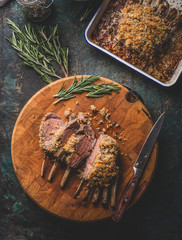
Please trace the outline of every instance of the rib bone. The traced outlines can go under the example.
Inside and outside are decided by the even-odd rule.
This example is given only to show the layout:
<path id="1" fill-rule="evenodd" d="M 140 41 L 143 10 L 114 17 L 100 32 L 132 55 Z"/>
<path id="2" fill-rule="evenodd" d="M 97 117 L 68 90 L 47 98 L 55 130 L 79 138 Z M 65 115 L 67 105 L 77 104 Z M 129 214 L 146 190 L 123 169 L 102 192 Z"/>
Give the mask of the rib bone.
<path id="1" fill-rule="evenodd" d="M 119 176 L 117 176 L 114 183 L 111 188 L 111 207 L 114 208 L 116 204 L 116 198 L 117 188 L 118 184 Z"/>
<path id="2" fill-rule="evenodd" d="M 177 26 L 178 24 L 182 22 L 182 15 L 177 15 L 175 19 L 168 25 L 172 28 L 173 28 Z"/>
<path id="3" fill-rule="evenodd" d="M 143 5 L 141 4 L 143 4 L 143 0 L 139 0 L 139 4 Z"/>
<path id="4" fill-rule="evenodd" d="M 169 4 L 166 2 L 162 4 L 159 6 L 159 13 L 160 17 L 165 17 L 167 14 L 167 12 L 169 8 Z"/>
<path id="5" fill-rule="evenodd" d="M 84 180 L 82 179 L 75 193 L 74 197 L 76 200 L 77 196 L 79 196 L 79 195 L 81 191 L 83 186 Z"/>
<path id="6" fill-rule="evenodd" d="M 44 173 L 46 160 L 45 157 L 42 163 L 41 170 L 41 177 L 44 177 Z"/>
<path id="7" fill-rule="evenodd" d="M 102 199 L 102 204 L 105 205 L 108 203 L 108 196 L 109 190 L 106 186 L 103 190 Z"/>
<path id="8" fill-rule="evenodd" d="M 166 16 L 165 18 L 165 22 L 168 23 L 172 22 L 175 18 L 177 15 L 177 10 L 174 8 L 170 9 L 170 10 Z"/>
<path id="9" fill-rule="evenodd" d="M 92 203 L 95 204 L 98 202 L 100 190 L 99 187 L 97 187 L 94 192 L 94 194 L 92 199 Z"/>
<path id="10" fill-rule="evenodd" d="M 162 2 L 162 0 L 157 0 L 155 6 L 154 4 L 155 8 L 156 8 L 160 7 L 159 6 Z"/>
<path id="11" fill-rule="evenodd" d="M 83 199 L 83 201 L 87 201 L 92 190 L 90 187 L 89 190 L 88 188 Z"/>
<path id="12" fill-rule="evenodd" d="M 153 0 L 148 0 L 147 3 L 147 5 L 151 5 L 152 1 Z"/>
<path id="13" fill-rule="evenodd" d="M 66 180 L 67 180 L 69 175 L 71 171 L 71 168 L 67 168 L 62 178 L 61 182 L 60 187 L 63 188 L 66 182 Z"/>
<path id="14" fill-rule="evenodd" d="M 51 182 L 53 175 L 57 167 L 57 163 L 55 162 L 52 167 L 48 177 L 48 181 Z"/>

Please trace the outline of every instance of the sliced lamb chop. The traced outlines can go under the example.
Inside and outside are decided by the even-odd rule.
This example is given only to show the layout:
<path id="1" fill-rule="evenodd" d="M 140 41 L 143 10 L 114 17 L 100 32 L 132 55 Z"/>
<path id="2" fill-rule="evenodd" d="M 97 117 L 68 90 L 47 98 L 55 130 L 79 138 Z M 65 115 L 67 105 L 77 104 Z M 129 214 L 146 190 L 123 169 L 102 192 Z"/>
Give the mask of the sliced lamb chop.
<path id="1" fill-rule="evenodd" d="M 54 173 L 58 165 L 58 163 L 63 162 L 65 157 L 66 157 L 66 153 L 67 153 L 65 149 L 68 142 L 69 141 L 75 141 L 75 139 L 76 131 L 80 128 L 80 124 L 77 121 L 77 119 L 73 119 L 63 126 L 60 127 L 55 133 L 50 142 L 50 147 L 49 151 L 50 157 L 52 157 L 54 159 L 54 163 L 50 172 L 49 177 L 48 175 L 48 180 L 51 181 Z M 74 143 L 71 144 L 74 145 Z"/>
<path id="2" fill-rule="evenodd" d="M 113 184 L 119 173 L 119 168 L 117 165 L 117 159 L 119 152 L 119 146 L 116 141 L 116 140 L 111 137 L 107 135 L 101 134 L 96 143 L 93 151 L 89 158 L 87 159 L 85 168 L 83 174 L 83 178 L 76 192 L 74 197 L 76 198 L 79 194 L 83 185 L 83 181 L 87 182 L 88 190 L 85 197 L 84 196 L 84 200 L 88 199 L 89 193 L 90 193 L 90 189 L 95 188 L 94 194 L 93 196 L 92 203 L 97 203 L 98 199 L 99 196 L 102 188 L 104 188 L 103 193 L 103 204 L 106 204 L 108 199 L 108 191 L 109 187 Z M 116 191 L 112 190 L 112 194 L 111 198 L 115 199 Z M 112 201 L 112 208 L 113 206 L 113 202 L 115 201 Z"/>
<path id="3" fill-rule="evenodd" d="M 61 182 L 61 187 L 63 188 L 67 179 L 72 168 L 77 168 L 81 161 L 85 159 L 89 156 L 90 156 L 91 152 L 94 147 L 96 141 L 95 134 L 91 126 L 85 125 L 83 126 L 81 125 L 80 129 L 79 129 L 74 137 L 75 141 L 74 147 L 74 151 L 73 152 L 71 147 L 70 149 L 70 144 L 72 144 L 72 142 L 68 142 L 66 147 L 64 147 L 65 155 L 65 159 L 67 167 L 67 170 L 66 170 Z"/>
<path id="4" fill-rule="evenodd" d="M 49 151 L 50 149 L 50 142 L 54 136 L 55 133 L 59 128 L 64 126 L 65 124 L 62 120 L 57 114 L 53 113 L 47 113 L 43 118 L 41 122 L 39 131 L 40 143 L 40 147 L 45 151 Z"/>
<path id="5" fill-rule="evenodd" d="M 66 143 L 73 133 L 77 131 L 78 128 L 79 130 L 80 125 L 77 121 L 76 119 L 70 121 L 66 123 L 64 123 L 60 117 L 57 114 L 53 113 L 47 113 L 43 118 L 41 122 L 39 132 L 40 141 L 40 146 L 43 150 L 48 159 L 53 163 L 54 163 L 48 177 L 48 180 L 51 181 L 53 174 L 55 171 L 57 167 L 58 159 L 60 162 L 63 158 L 65 154 L 62 154 L 62 149 L 61 147 Z M 45 159 L 44 159 L 41 170 L 41 175 L 43 178 L 44 174 L 45 164 Z"/>
<path id="6" fill-rule="evenodd" d="M 70 121 L 62 127 L 59 128 L 55 133 L 52 139 L 51 138 L 50 147 L 50 151 L 54 157 L 58 159 L 58 160 L 62 160 L 60 159 L 61 155 L 61 151 L 60 151 L 70 138 L 73 134 L 75 134 L 78 129 L 80 128 L 80 124 L 78 123 L 77 119 L 74 119 Z"/>
<path id="7" fill-rule="evenodd" d="M 39 142 L 42 149 L 46 154 L 50 151 L 51 147 L 50 143 L 52 139 L 53 138 L 55 133 L 59 128 L 64 126 L 65 124 L 62 120 L 57 114 L 53 113 L 47 113 L 43 118 L 40 125 L 39 134 L 40 140 Z M 44 172 L 45 168 L 46 158 L 44 158 L 41 169 L 41 174 L 42 178 L 44 176 Z"/>
<path id="8" fill-rule="evenodd" d="M 107 205 L 108 201 L 108 195 L 109 191 L 108 187 L 105 187 L 103 190 L 102 198 L 102 202 L 103 206 Z"/>

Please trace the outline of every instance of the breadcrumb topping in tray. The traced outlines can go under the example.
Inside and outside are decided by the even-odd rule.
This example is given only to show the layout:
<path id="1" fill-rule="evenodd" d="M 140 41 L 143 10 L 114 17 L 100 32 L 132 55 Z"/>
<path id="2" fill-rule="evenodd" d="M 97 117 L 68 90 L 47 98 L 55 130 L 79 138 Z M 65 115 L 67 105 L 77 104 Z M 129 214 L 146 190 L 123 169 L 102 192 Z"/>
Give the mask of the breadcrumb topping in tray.
<path id="1" fill-rule="evenodd" d="M 126 0 L 111 0 L 106 10 L 92 34 L 92 41 L 97 45 L 117 56 L 155 78 L 164 83 L 170 80 L 182 57 L 182 30 L 179 26 L 172 34 L 168 34 L 169 30 L 161 17 L 154 14 L 152 7 L 135 4 L 130 3 L 130 4 L 126 6 Z"/>
<path id="2" fill-rule="evenodd" d="M 135 50 L 142 56 L 146 56 L 152 58 L 155 51 L 157 49 L 161 46 L 163 42 L 167 40 L 168 36 L 168 27 L 165 23 L 164 19 L 162 19 L 154 13 L 154 9 L 150 6 L 143 6 L 139 4 L 127 4 L 124 8 L 120 10 L 122 18 L 119 24 L 118 34 L 117 39 L 121 42 L 123 39 L 124 44 L 127 48 Z"/>

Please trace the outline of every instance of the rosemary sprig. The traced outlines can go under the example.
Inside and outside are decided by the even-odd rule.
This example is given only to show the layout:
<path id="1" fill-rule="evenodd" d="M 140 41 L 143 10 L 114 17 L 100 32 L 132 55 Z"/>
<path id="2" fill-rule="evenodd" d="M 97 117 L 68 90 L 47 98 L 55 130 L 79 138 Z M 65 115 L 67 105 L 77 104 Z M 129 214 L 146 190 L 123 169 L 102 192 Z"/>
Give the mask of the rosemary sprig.
<path id="1" fill-rule="evenodd" d="M 54 104 L 55 104 L 63 100 L 67 100 L 75 97 L 74 93 L 75 94 L 79 94 L 83 92 L 86 92 L 93 91 L 95 85 L 91 84 L 99 79 L 99 76 L 97 75 L 92 75 L 88 77 L 84 77 L 84 79 L 82 75 L 81 81 L 80 79 L 79 83 L 76 79 L 76 74 L 74 77 L 73 83 L 69 86 L 67 90 L 65 90 L 64 85 L 64 83 L 61 88 L 56 95 L 55 95 L 52 97 L 59 98 Z"/>
<path id="2" fill-rule="evenodd" d="M 58 25 L 54 26 L 56 27 L 50 27 L 51 35 L 48 37 L 46 34 L 45 30 L 45 26 L 42 26 L 38 27 L 39 32 L 43 40 L 42 45 L 42 47 L 47 54 L 48 54 L 58 63 L 62 70 L 65 76 L 68 76 L 68 55 L 69 51 L 68 48 L 62 48 L 59 40 L 58 29 Z"/>
<path id="3" fill-rule="evenodd" d="M 118 94 L 119 94 L 119 90 L 122 88 L 112 83 L 101 83 L 103 84 L 98 84 L 98 86 L 102 87 L 104 89 L 109 89 L 113 91 Z"/>
<path id="4" fill-rule="evenodd" d="M 80 22 L 84 21 L 85 20 L 93 13 L 94 13 L 101 2 L 101 0 L 88 0 L 90 1 L 86 2 L 86 8 L 85 8 L 83 13 L 80 18 Z"/>
<path id="5" fill-rule="evenodd" d="M 65 76 L 68 76 L 68 48 L 62 48 L 59 39 L 58 26 L 50 27 L 50 35 L 46 31 L 45 26 L 35 27 L 28 23 L 28 24 L 24 26 L 23 30 L 20 30 L 16 24 L 11 21 L 12 20 L 7 19 L 7 23 L 11 26 L 12 34 L 12 39 L 5 38 L 11 42 L 13 48 L 17 51 L 19 56 L 24 60 L 24 64 L 29 66 L 33 68 L 36 72 L 40 74 L 43 80 L 48 83 L 52 83 L 52 79 L 49 77 L 61 78 L 56 72 L 52 65 L 52 61 L 57 62 L 61 68 Z"/>
<path id="6" fill-rule="evenodd" d="M 56 104 L 61 101 L 63 100 L 67 100 L 76 97 L 75 94 L 80 94 L 84 92 L 89 92 L 86 96 L 91 98 L 95 98 L 102 97 L 104 93 L 105 94 L 111 94 L 113 91 L 117 93 L 118 94 L 121 87 L 118 86 L 114 84 L 105 83 L 96 85 L 94 83 L 101 78 L 97 75 L 92 75 L 88 77 L 82 77 L 80 81 L 77 81 L 76 76 L 75 74 L 72 84 L 67 88 L 67 91 L 64 87 L 64 82 L 62 85 L 60 89 L 57 94 L 52 97 L 56 98 L 60 98 L 58 100 L 53 103 Z"/>
<path id="7" fill-rule="evenodd" d="M 90 92 L 85 96 L 93 98 L 98 98 L 103 96 L 103 94 L 111 94 L 113 91 L 118 94 L 120 89 L 122 88 L 114 84 L 105 83 L 103 84 L 99 84 L 97 85 L 101 88 L 99 88 L 94 91 Z"/>
<path id="8" fill-rule="evenodd" d="M 53 68 L 49 68 L 46 62 L 47 61 L 48 61 L 43 55 L 39 53 L 38 48 L 39 47 L 35 47 L 29 44 L 28 45 L 26 44 L 21 40 L 16 39 L 15 33 L 13 31 L 12 33 L 12 39 L 8 39 L 11 43 L 13 48 L 17 50 L 18 51 L 18 55 L 24 60 L 24 64 L 29 66 L 33 68 L 43 77 L 44 81 L 46 80 L 47 83 L 51 83 L 53 81 L 47 76 L 49 75 L 55 77 L 60 78 L 55 72 Z"/>

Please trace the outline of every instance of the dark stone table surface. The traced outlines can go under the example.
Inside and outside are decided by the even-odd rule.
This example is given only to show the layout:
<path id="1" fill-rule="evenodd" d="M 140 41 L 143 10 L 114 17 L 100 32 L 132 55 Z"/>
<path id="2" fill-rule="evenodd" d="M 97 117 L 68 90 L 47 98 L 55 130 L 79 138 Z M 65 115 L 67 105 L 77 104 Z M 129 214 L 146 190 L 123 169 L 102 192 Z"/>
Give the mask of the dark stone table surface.
<path id="1" fill-rule="evenodd" d="M 6 23 L 6 18 L 9 18 L 20 26 L 23 26 L 26 21 L 20 9 L 15 1 L 10 1 L 2 8 L 0 8 L 0 240 L 51 240 L 84 239 L 91 240 L 103 239 L 105 240 L 112 239 L 169 240 L 182 240 L 182 80 L 180 77 L 176 84 L 169 88 L 163 87 L 132 70 L 95 49 L 87 44 L 84 38 L 84 31 L 89 21 L 80 22 L 80 17 L 84 7 L 84 3 L 67 0 L 54 0 L 54 12 L 44 24 L 58 24 L 63 46 L 69 47 L 70 51 L 70 75 L 77 74 L 89 74 L 96 73 L 104 77 L 112 79 L 121 84 L 126 84 L 137 91 L 143 98 L 148 109 L 154 121 L 155 121 L 162 112 L 166 112 L 165 121 L 159 137 L 159 157 L 157 167 L 152 181 L 148 189 L 139 201 L 130 209 L 126 213 L 123 218 L 119 223 L 115 223 L 110 220 L 94 223 L 78 223 L 65 221 L 52 216 L 46 213 L 32 202 L 22 189 L 17 179 L 13 169 L 11 157 L 11 137 L 14 125 L 19 114 L 24 105 L 37 91 L 46 85 L 34 71 L 23 65 L 21 60 L 4 37 L 11 37 L 10 29 Z"/>

